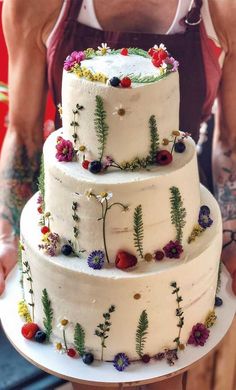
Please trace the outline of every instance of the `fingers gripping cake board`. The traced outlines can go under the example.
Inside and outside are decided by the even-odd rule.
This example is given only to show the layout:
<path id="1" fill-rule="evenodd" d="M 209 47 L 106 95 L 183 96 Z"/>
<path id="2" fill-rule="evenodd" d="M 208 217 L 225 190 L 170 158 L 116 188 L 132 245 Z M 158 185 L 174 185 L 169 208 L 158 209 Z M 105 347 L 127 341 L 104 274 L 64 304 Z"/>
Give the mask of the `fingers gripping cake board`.
<path id="1" fill-rule="evenodd" d="M 71 357 L 79 357 L 88 365 L 95 360 L 111 361 L 117 370 L 122 371 L 134 361 L 166 360 L 171 365 L 178 357 L 178 351 L 191 344 L 202 348 L 210 335 L 210 328 L 216 320 L 214 305 L 222 304 L 216 294 L 218 281 L 222 226 L 219 208 L 212 195 L 199 182 L 195 145 L 189 134 L 179 131 L 179 86 L 178 63 L 163 45 L 156 45 L 147 52 L 136 48 L 112 50 L 105 43 L 97 48 L 72 53 L 66 58 L 63 73 L 62 100 L 59 110 L 62 117 L 63 127 L 49 136 L 45 143 L 38 193 L 28 202 L 22 214 L 20 251 L 23 285 L 23 298 L 19 305 L 19 313 L 25 321 L 21 334 L 40 342 L 52 342 L 58 351 L 67 353 Z"/>

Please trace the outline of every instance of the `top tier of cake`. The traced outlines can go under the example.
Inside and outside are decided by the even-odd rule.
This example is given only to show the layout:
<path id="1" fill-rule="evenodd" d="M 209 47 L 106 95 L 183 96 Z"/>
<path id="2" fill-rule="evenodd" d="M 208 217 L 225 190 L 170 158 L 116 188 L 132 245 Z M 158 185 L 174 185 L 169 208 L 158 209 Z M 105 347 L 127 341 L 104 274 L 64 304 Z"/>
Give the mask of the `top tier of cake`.
<path id="1" fill-rule="evenodd" d="M 154 60 L 152 56 L 140 49 L 128 49 L 123 55 L 121 50 L 109 52 L 105 48 L 103 52 L 90 49 L 83 52 L 74 52 L 65 62 L 63 75 L 62 94 L 62 117 L 64 133 L 67 138 L 75 142 L 75 146 L 78 150 L 82 146 L 86 151 L 85 155 L 87 160 L 97 160 L 109 156 L 119 164 L 139 158 L 146 158 L 150 152 L 150 118 L 154 118 L 157 124 L 157 128 L 160 144 L 164 138 L 170 138 L 173 130 L 178 130 L 179 122 L 179 80 L 177 68 L 179 64 L 162 48 L 157 48 L 155 53 L 161 53 L 164 59 L 158 62 Z M 105 128 L 100 129 L 103 125 L 99 122 L 102 114 Z M 168 145 L 165 149 L 170 149 L 172 145 Z M 101 115 L 98 120 L 98 110 Z"/>

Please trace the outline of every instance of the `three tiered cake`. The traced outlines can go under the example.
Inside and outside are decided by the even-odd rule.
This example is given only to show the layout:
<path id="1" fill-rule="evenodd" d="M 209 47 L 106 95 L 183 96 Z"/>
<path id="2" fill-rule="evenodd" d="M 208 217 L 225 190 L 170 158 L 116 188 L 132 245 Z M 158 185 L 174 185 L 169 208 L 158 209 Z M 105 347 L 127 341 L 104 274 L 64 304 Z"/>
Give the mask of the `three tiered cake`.
<path id="1" fill-rule="evenodd" d="M 179 90 L 178 63 L 169 54 L 163 45 L 153 47 L 148 52 L 138 49 L 110 50 L 105 43 L 98 50 L 88 49 L 82 52 L 73 52 L 64 63 L 61 112 L 63 127 L 49 136 L 44 146 L 42 170 L 40 180 L 40 192 L 27 203 L 21 218 L 21 247 L 24 295 L 19 311 L 29 323 L 37 323 L 36 341 L 53 340 L 58 349 L 71 355 L 79 354 L 88 365 L 94 359 L 112 361 L 120 372 L 132 361 L 166 358 L 172 365 L 178 353 L 188 343 L 202 346 L 206 341 L 215 318 L 214 313 L 222 235 L 220 210 L 212 195 L 199 182 L 195 145 L 190 135 L 179 131 Z"/>

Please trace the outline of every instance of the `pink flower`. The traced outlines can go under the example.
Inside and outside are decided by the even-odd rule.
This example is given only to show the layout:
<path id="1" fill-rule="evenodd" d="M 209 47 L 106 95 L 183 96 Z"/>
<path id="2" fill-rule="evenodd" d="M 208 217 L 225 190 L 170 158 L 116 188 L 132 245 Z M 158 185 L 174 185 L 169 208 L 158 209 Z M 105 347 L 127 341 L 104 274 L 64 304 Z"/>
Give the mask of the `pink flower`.
<path id="1" fill-rule="evenodd" d="M 59 140 L 58 141 L 56 147 L 57 152 L 56 154 L 56 158 L 61 162 L 68 162 L 72 161 L 75 153 L 74 150 L 72 142 L 70 140 L 66 140 L 61 137 L 57 139 Z"/>
<path id="2" fill-rule="evenodd" d="M 172 57 L 166 57 L 164 61 L 167 66 L 167 69 L 169 69 L 173 72 L 177 71 L 178 70 L 179 62 Z"/>
<path id="3" fill-rule="evenodd" d="M 74 51 L 68 56 L 64 62 L 64 69 L 68 71 L 70 71 L 73 66 L 77 64 L 80 64 L 81 61 L 85 59 L 85 55 L 83 51 Z"/>
<path id="4" fill-rule="evenodd" d="M 175 241 L 170 241 L 164 248 L 163 246 L 164 253 L 165 251 L 165 256 L 169 258 L 179 258 L 181 253 L 183 252 L 183 248 L 179 241 L 177 240 Z"/>

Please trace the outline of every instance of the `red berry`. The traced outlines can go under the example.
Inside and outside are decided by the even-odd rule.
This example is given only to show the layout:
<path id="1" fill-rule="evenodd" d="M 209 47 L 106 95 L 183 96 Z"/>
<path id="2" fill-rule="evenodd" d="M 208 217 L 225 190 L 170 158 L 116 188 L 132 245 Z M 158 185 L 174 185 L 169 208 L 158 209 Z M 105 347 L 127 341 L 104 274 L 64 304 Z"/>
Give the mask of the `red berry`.
<path id="1" fill-rule="evenodd" d="M 154 52 L 155 54 L 155 49 L 153 47 L 148 50 L 148 54 L 151 56 L 153 56 Z"/>
<path id="2" fill-rule="evenodd" d="M 89 160 L 84 160 L 83 159 L 82 166 L 84 169 L 88 169 L 90 162 Z"/>
<path id="3" fill-rule="evenodd" d="M 173 158 L 171 153 L 169 151 L 165 150 L 162 150 L 158 152 L 156 158 L 156 162 L 161 165 L 167 165 L 171 163 Z"/>
<path id="4" fill-rule="evenodd" d="M 156 67 L 160 67 L 162 63 L 163 60 L 158 58 L 158 59 L 153 58 L 152 60 L 152 64 Z"/>
<path id="5" fill-rule="evenodd" d="M 42 234 L 45 234 L 49 232 L 50 230 L 47 226 L 43 226 L 41 229 Z"/>
<path id="6" fill-rule="evenodd" d="M 121 79 L 120 83 L 123 88 L 127 88 L 131 86 L 131 79 L 128 77 L 123 77 L 125 78 Z"/>
<path id="7" fill-rule="evenodd" d="M 35 335 L 39 329 L 38 325 L 34 323 L 27 323 L 23 325 L 21 331 L 22 335 L 27 339 L 32 339 Z"/>
<path id="8" fill-rule="evenodd" d="M 158 60 L 156 59 L 163 60 L 168 56 L 167 52 L 162 49 L 158 49 L 160 50 L 154 52 L 152 56 L 154 58 L 152 59 Z"/>
<path id="9" fill-rule="evenodd" d="M 128 54 L 128 49 L 126 48 L 122 48 L 120 52 L 121 55 L 127 56 Z"/>
<path id="10" fill-rule="evenodd" d="M 137 263 L 137 258 L 133 255 L 127 252 L 123 251 L 119 251 L 116 256 L 115 264 L 117 268 L 122 269 L 127 269 L 127 268 L 135 266 Z"/>
<path id="11" fill-rule="evenodd" d="M 76 352 L 75 349 L 71 348 L 67 349 L 67 354 L 68 356 L 73 358 L 74 357 L 76 356 Z"/>
<path id="12" fill-rule="evenodd" d="M 163 251 L 159 250 L 155 252 L 154 256 L 155 260 L 160 261 L 165 257 L 163 256 L 165 256 Z"/>
<path id="13" fill-rule="evenodd" d="M 38 213 L 41 214 L 43 213 L 42 207 L 40 205 L 37 209 Z"/>
<path id="14" fill-rule="evenodd" d="M 145 363 L 149 363 L 151 358 L 150 357 L 148 354 L 144 354 L 141 358 L 141 360 Z"/>

